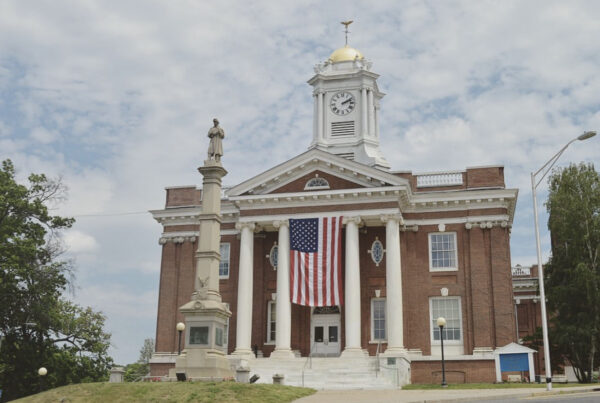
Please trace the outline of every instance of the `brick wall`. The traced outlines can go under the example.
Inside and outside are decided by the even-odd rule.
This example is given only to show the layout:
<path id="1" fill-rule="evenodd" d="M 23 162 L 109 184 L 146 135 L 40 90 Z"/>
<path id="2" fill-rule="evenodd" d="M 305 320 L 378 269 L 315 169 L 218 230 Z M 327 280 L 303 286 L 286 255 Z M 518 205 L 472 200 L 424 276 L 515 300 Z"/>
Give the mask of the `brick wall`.
<path id="1" fill-rule="evenodd" d="M 446 380 L 448 384 L 469 383 L 488 383 L 495 382 L 495 365 L 494 360 L 460 361 L 445 360 L 445 364 Z M 420 384 L 441 384 L 442 378 L 441 360 L 439 361 L 413 361 L 411 364 L 411 383 Z"/>

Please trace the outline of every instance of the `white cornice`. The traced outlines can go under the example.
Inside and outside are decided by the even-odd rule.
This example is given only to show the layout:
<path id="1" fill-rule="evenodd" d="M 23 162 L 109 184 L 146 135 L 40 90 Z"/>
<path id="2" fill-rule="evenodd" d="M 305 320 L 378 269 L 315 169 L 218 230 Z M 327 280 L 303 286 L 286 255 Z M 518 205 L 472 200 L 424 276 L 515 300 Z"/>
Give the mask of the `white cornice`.
<path id="1" fill-rule="evenodd" d="M 371 187 L 378 185 L 384 186 L 389 185 L 395 186 L 404 185 L 408 186 L 408 180 L 388 173 L 372 167 L 339 157 L 327 152 L 314 148 L 266 171 L 229 189 L 226 193 L 230 198 L 254 191 L 263 194 L 280 186 L 285 181 L 292 177 L 299 177 L 317 168 L 322 169 L 326 168 L 337 176 L 350 180 L 356 183 Z"/>

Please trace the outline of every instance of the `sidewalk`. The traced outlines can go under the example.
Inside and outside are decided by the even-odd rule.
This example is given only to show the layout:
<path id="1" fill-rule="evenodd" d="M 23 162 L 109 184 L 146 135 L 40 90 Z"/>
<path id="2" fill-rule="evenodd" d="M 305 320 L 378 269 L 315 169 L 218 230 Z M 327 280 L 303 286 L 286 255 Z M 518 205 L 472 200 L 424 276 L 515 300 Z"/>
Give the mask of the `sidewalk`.
<path id="1" fill-rule="evenodd" d="M 496 398 L 513 398 L 555 395 L 565 393 L 590 392 L 600 387 L 597 383 L 593 385 L 555 388 L 549 392 L 541 388 L 490 389 L 440 390 L 319 390 L 316 394 L 296 400 L 297 403 L 345 403 L 368 402 L 386 403 L 409 402 L 468 401 Z M 600 400 L 600 390 L 598 394 Z"/>

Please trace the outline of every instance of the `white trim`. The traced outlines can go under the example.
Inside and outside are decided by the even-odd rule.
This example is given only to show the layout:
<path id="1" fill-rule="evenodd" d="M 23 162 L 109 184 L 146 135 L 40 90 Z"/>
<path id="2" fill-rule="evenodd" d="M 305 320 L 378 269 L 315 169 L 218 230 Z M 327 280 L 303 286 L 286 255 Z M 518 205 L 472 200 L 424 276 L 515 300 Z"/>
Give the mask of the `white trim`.
<path id="1" fill-rule="evenodd" d="M 429 257 L 429 271 L 432 272 L 457 271 L 458 271 L 458 257 L 457 248 L 458 250 L 457 241 L 457 232 L 429 232 L 428 235 Z M 433 267 L 432 256 L 432 235 L 453 235 L 454 247 L 454 261 L 455 265 L 446 267 Z"/>
<path id="2" fill-rule="evenodd" d="M 429 297 L 429 312 L 430 334 L 430 341 L 432 346 L 441 346 L 441 341 L 434 340 L 433 328 L 434 330 L 432 312 L 433 312 L 432 303 L 433 300 L 458 300 L 458 309 L 460 328 L 460 340 L 450 340 L 444 339 L 444 346 L 462 346 L 464 338 L 464 331 L 462 313 L 462 305 L 460 296 L 449 296 L 447 297 Z"/>
<path id="3" fill-rule="evenodd" d="M 371 298 L 370 307 L 371 307 L 370 318 L 370 342 L 378 343 L 381 342 L 386 342 L 387 338 L 388 316 L 387 309 L 386 298 Z M 385 337 L 382 339 L 376 339 L 374 334 L 375 332 L 375 326 L 374 319 L 375 321 L 374 312 L 374 301 L 382 301 L 384 310 L 384 333 Z"/>
<path id="4" fill-rule="evenodd" d="M 302 172 L 306 172 L 306 166 L 323 168 L 336 167 L 340 171 L 346 171 L 355 172 L 366 179 L 367 177 L 393 185 L 401 185 L 408 186 L 409 181 L 404 178 L 390 174 L 379 169 L 362 164 L 351 160 L 347 160 L 328 152 L 314 148 L 291 159 L 273 167 L 264 172 L 237 185 L 231 188 L 227 192 L 227 196 L 239 195 L 260 187 L 264 184 L 263 189 L 273 185 L 267 183 L 280 179 L 284 176 L 292 176 L 298 170 Z M 282 182 L 277 182 L 275 186 L 280 187 Z M 355 183 L 358 178 L 354 178 Z"/>

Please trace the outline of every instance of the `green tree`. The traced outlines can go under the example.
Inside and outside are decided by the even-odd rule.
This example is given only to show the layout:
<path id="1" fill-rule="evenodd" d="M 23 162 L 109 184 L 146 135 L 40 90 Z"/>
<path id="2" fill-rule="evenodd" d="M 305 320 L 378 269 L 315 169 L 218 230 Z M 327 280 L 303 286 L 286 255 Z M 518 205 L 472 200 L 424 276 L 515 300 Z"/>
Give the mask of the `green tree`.
<path id="1" fill-rule="evenodd" d="M 154 339 L 152 338 L 145 339 L 142 347 L 140 350 L 140 355 L 138 361 L 134 363 L 126 365 L 124 369 L 125 369 L 124 380 L 127 382 L 135 382 L 140 380 L 150 372 L 149 361 L 154 351 Z"/>
<path id="2" fill-rule="evenodd" d="M 37 370 L 42 365 L 49 370 L 44 383 L 45 388 L 78 382 L 104 379 L 112 362 L 107 353 L 111 336 L 103 331 L 105 318 L 102 314 L 69 302 L 63 295 L 70 283 L 72 276 L 72 266 L 68 261 L 59 260 L 62 250 L 59 232 L 72 226 L 74 219 L 50 215 L 49 208 L 64 198 L 65 190 L 60 180 L 52 180 L 43 175 L 30 174 L 28 187 L 16 182 L 15 169 L 10 159 L 2 162 L 0 173 L 0 333 L 2 337 L 0 348 L 0 387 L 3 391 L 2 399 L 8 400 L 37 392 L 41 386 Z"/>
<path id="3" fill-rule="evenodd" d="M 576 376 L 580 382 L 592 382 L 593 369 L 597 366 L 600 346 L 600 176 L 591 164 L 572 165 L 566 168 L 555 170 L 549 180 L 549 198 L 546 206 L 549 213 L 548 227 L 551 233 L 552 247 L 552 254 L 545 273 L 551 325 L 550 336 L 564 358 L 574 367 Z"/>

